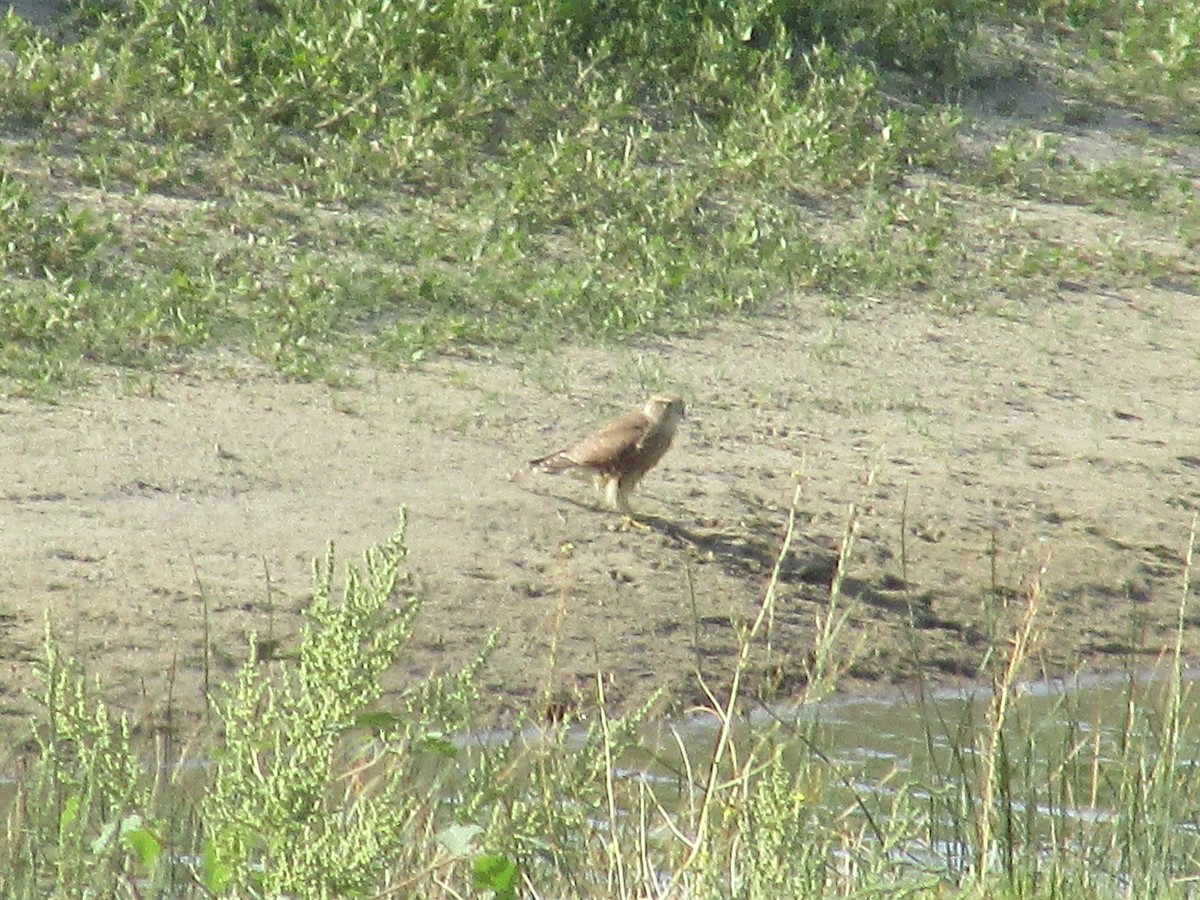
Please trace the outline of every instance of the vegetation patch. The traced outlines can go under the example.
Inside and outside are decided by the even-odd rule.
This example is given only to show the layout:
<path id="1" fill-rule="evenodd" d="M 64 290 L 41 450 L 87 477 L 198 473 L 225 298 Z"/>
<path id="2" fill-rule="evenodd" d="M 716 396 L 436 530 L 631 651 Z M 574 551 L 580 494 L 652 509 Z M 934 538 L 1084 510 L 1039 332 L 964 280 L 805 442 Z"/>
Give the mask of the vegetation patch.
<path id="1" fill-rule="evenodd" d="M 700 327 L 713 317 L 780 303 L 799 309 L 808 290 L 833 294 L 842 313 L 875 295 L 957 311 L 997 305 L 987 297 L 1019 288 L 1015 280 L 997 282 L 980 220 L 959 213 L 963 197 L 985 189 L 995 205 L 1014 195 L 1103 204 L 1106 209 L 1152 213 L 1170 206 L 1190 234 L 1196 232 L 1193 197 L 1174 189 L 1167 165 L 1080 165 L 1046 130 L 1011 135 L 987 150 L 983 168 L 961 138 L 962 110 L 943 99 L 986 83 L 988 72 L 1026 71 L 1048 57 L 1075 106 L 1125 101 L 1097 95 L 1097 85 L 1171 96 L 1171 120 L 1184 126 L 1195 113 L 1191 4 L 1123 5 L 1121 37 L 1096 26 L 1114 15 L 1084 3 L 981 5 L 970 0 L 859 0 L 853 3 L 641 2 L 614 9 L 578 2 L 417 4 L 354 0 L 329 3 L 156 0 L 128 3 L 81 2 L 51 37 L 10 13 L 0 26 L 7 75 L 0 86 L 0 109 L 10 126 L 0 145 L 0 248 L 9 302 L 0 307 L 1 367 L 27 389 L 49 388 L 95 362 L 144 367 L 216 347 L 255 355 L 292 377 L 335 379 L 352 356 L 395 367 L 464 343 L 549 347 L 564 338 L 590 340 Z M 1049 260 L 1028 234 L 1017 232 L 1029 260 Z M 1033 35 L 1033 41 L 983 41 L 994 33 Z"/>

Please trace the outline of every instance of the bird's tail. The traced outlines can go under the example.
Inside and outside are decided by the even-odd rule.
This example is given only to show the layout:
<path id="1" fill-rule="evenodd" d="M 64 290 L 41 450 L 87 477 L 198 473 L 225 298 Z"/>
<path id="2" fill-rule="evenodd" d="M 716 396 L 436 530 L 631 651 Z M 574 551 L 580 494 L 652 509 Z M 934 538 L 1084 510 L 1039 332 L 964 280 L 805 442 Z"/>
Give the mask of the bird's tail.
<path id="1" fill-rule="evenodd" d="M 556 474 L 573 468 L 577 465 L 565 455 L 565 451 L 558 451 L 530 461 L 526 468 Z"/>

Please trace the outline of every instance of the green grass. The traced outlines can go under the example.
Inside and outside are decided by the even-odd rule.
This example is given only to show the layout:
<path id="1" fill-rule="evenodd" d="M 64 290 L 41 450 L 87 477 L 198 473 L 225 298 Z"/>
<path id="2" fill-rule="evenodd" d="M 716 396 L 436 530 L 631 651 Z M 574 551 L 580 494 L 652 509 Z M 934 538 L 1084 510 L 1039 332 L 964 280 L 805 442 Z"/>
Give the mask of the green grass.
<path id="1" fill-rule="evenodd" d="M 729 693 L 709 696 L 714 735 L 692 745 L 645 743 L 645 709 L 614 718 L 605 714 L 604 679 L 597 681 L 598 715 L 589 722 L 570 722 L 486 740 L 472 740 L 479 671 L 487 665 L 488 646 L 460 673 L 411 685 L 402 696 L 383 704 L 380 678 L 402 654 L 421 605 L 407 583 L 404 520 L 395 536 L 366 555 L 335 590 L 331 554 L 316 567 L 314 596 L 298 651 L 287 660 L 250 661 L 215 695 L 213 728 L 178 757 L 178 745 L 158 740 L 149 760 L 135 752 L 130 721 L 110 711 L 99 690 L 48 629 L 42 678 L 45 713 L 0 829 L 0 888 L 5 896 L 226 897 L 526 896 L 747 898 L 880 895 L 946 898 L 1188 896 L 1200 837 L 1183 827 L 1200 799 L 1200 780 L 1190 753 L 1197 738 L 1180 646 L 1190 590 L 1185 573 L 1176 647 L 1159 682 L 1127 681 L 1122 715 L 1094 718 L 1084 690 L 1038 713 L 1017 687 L 1041 613 L 1037 583 L 1013 608 L 1021 613 L 993 634 L 990 697 L 982 708 L 925 698 L 919 714 L 929 750 L 923 763 L 879 774 L 834 759 L 815 705 L 849 664 L 838 635 L 849 609 L 834 577 L 805 696 L 812 714 L 747 731 L 740 725 L 741 679 L 769 642 L 778 573 L 771 579 L 756 620 L 746 629 Z M 667 775 L 656 783 L 629 774 L 643 769 Z M 852 513 L 842 559 L 849 553 L 856 530 Z M 787 557 L 795 509 L 778 558 Z"/>
<path id="2" fill-rule="evenodd" d="M 1167 173 L 1120 161 L 1094 171 L 1077 165 L 1045 132 L 1018 133 L 990 149 L 983 167 L 962 146 L 960 110 L 943 99 L 1006 67 L 1029 71 L 1040 55 L 1063 67 L 1063 90 L 1077 107 L 1170 97 L 1173 119 L 1186 129 L 1193 118 L 1195 3 L 1117 4 L 1127 27 L 1119 40 L 1091 25 L 1103 11 L 1090 4 L 980 4 L 971 0 L 858 0 L 852 3 L 638 2 L 611 16 L 580 2 L 416 4 L 361 0 L 316 4 L 112 0 L 78 4 L 59 41 L 45 37 L 10 14 L 0 25 L 9 73 L 0 83 L 0 113 L 10 125 L 0 143 L 0 266 L 5 273 L 0 319 L 0 371 L 16 390 L 47 390 L 80 379 L 94 363 L 147 368 L 218 349 L 255 356 L 289 377 L 338 379 L 351 359 L 402 366 L 463 343 L 544 349 L 561 343 L 684 330 L 814 291 L 845 311 L 867 296 L 967 312 L 997 288 L 985 220 L 959 211 L 977 192 L 1000 206 L 1015 196 L 1093 203 L 1114 214 L 1176 218 L 1182 235 L 1196 234 L 1198 217 Z M 982 35 L 1014 24 L 1039 37 L 994 60 Z M 1017 231 L 1026 261 L 1046 259 L 1036 237 Z"/>

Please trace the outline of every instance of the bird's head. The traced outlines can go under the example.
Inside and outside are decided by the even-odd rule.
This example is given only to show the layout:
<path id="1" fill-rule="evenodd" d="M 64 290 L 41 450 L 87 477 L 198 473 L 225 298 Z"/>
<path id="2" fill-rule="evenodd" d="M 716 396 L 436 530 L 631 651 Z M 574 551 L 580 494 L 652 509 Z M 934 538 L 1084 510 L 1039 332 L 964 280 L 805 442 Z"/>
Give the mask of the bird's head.
<path id="1" fill-rule="evenodd" d="M 656 421 L 670 421 L 675 423 L 686 417 L 686 409 L 684 400 L 679 396 L 671 394 L 652 395 L 647 401 L 643 411 L 647 416 Z"/>

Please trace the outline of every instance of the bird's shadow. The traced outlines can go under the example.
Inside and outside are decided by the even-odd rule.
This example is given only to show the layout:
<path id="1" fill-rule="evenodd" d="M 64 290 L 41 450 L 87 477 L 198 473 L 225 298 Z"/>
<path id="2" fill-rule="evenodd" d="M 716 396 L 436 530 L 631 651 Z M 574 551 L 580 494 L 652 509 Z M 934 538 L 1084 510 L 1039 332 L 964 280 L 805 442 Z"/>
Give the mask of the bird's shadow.
<path id="1" fill-rule="evenodd" d="M 638 526 L 677 543 L 690 546 L 731 573 L 744 577 L 768 577 L 779 564 L 778 581 L 783 584 L 802 584 L 828 591 L 837 573 L 839 548 L 799 534 L 794 538 L 788 554 L 781 560 L 782 532 L 762 536 L 746 531 L 690 527 L 666 516 L 636 511 L 631 520 Z M 616 523 L 620 515 L 600 505 L 557 494 L 544 494 L 562 503 Z M 874 586 L 863 580 L 844 574 L 839 593 L 848 597 L 861 596 L 869 601 L 875 597 Z"/>
<path id="2" fill-rule="evenodd" d="M 773 572 L 778 562 L 779 568 L 779 581 L 785 583 L 799 582 L 828 587 L 837 570 L 837 549 L 823 547 L 811 540 L 794 540 L 788 554 L 781 561 L 782 537 L 778 535 L 760 537 L 751 533 L 726 530 L 693 528 L 663 517 L 652 515 L 639 515 L 638 521 L 652 530 L 672 539 L 691 546 L 728 570 L 744 576 L 766 576 Z"/>

